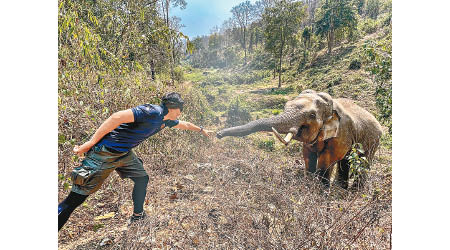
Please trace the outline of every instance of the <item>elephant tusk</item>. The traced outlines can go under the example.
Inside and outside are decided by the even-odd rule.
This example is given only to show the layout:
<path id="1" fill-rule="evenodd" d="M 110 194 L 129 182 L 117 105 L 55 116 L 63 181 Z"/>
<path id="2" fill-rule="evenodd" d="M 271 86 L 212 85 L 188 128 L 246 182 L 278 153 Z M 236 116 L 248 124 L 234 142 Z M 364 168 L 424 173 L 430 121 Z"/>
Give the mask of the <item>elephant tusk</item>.
<path id="1" fill-rule="evenodd" d="M 286 145 L 290 142 L 294 134 L 290 132 L 289 132 L 284 139 L 286 141 Z"/>
<path id="2" fill-rule="evenodd" d="M 272 130 L 277 139 L 281 140 L 279 141 L 281 142 L 287 146 L 290 140 L 292 139 L 293 133 L 288 133 L 286 137 L 283 139 L 282 137 L 275 128 L 272 127 Z"/>

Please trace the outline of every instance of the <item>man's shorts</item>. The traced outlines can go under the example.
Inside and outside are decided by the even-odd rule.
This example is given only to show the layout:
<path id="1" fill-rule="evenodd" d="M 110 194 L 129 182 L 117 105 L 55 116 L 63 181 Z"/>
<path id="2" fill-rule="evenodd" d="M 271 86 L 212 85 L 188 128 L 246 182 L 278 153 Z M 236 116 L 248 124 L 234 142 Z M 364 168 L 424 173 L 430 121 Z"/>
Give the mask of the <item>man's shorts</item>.
<path id="1" fill-rule="evenodd" d="M 105 180 L 114 169 L 122 179 L 132 177 L 136 177 L 147 176 L 147 174 L 143 167 L 142 160 L 137 157 L 135 153 L 131 150 L 127 152 L 123 152 L 113 151 L 104 146 L 95 146 L 89 150 L 81 165 L 72 171 L 72 179 L 73 183 L 72 187 L 72 191 L 79 194 L 86 195 L 92 194 L 99 189 Z"/>

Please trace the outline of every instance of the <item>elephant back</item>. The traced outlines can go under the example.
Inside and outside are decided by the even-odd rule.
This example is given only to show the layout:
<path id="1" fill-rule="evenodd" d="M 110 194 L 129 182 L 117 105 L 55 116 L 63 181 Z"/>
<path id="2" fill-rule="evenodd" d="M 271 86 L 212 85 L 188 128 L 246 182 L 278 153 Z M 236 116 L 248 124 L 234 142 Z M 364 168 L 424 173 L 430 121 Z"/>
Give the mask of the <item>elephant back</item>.
<path id="1" fill-rule="evenodd" d="M 377 150 L 382 133 L 382 127 L 375 117 L 371 113 L 359 106 L 350 99 L 343 98 L 333 99 L 339 108 L 338 112 L 341 116 L 345 116 L 350 121 L 345 124 L 340 125 L 345 126 L 351 135 L 353 143 L 361 143 L 366 153 L 367 158 L 371 162 L 373 158 L 375 151 Z"/>

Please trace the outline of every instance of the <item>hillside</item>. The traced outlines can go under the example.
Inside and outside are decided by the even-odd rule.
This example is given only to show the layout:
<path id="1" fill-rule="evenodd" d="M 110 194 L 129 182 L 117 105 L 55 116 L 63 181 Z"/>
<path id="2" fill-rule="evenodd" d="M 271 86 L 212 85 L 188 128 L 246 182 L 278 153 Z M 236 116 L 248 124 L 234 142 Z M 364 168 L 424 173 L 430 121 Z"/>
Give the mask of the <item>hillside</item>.
<path id="1" fill-rule="evenodd" d="M 321 249 L 326 248 L 385 249 L 390 247 L 392 227 L 392 176 L 391 139 L 388 132 L 384 134 L 366 185 L 362 190 L 347 191 L 334 186 L 326 190 L 317 180 L 303 174 L 304 165 L 299 142 L 292 143 L 287 147 L 276 141 L 271 133 L 259 133 L 242 138 L 206 139 L 197 134 L 173 129 L 156 135 L 137 148 L 136 152 L 144 162 L 144 166 L 150 177 L 145 206 L 149 218 L 142 223 L 127 227 L 127 220 L 132 213 L 131 192 L 133 183 L 129 180 L 122 181 L 114 172 L 106 181 L 98 192 L 90 196 L 84 204 L 74 212 L 66 225 L 59 233 L 59 249 L 151 249 L 155 248 L 204 249 Z M 383 28 L 374 33 L 369 34 L 356 41 L 338 44 L 329 55 L 325 48 L 319 51 L 314 59 L 299 73 L 294 66 L 285 69 L 281 88 L 276 88 L 277 84 L 270 71 L 253 69 L 249 66 L 220 69 L 198 69 L 184 64 L 185 83 L 177 85 L 166 85 L 157 81 L 148 81 L 147 77 L 138 73 L 122 78 L 104 78 L 105 86 L 100 86 L 96 75 L 89 76 L 79 86 L 72 84 L 75 80 L 61 81 L 59 129 L 59 202 L 69 193 L 70 170 L 81 161 L 71 154 L 72 146 L 85 140 L 101 122 L 112 112 L 146 102 L 156 102 L 160 94 L 172 90 L 180 91 L 188 104 L 180 120 L 188 120 L 214 130 L 279 113 L 286 102 L 306 88 L 327 92 L 335 98 L 345 96 L 376 115 L 375 85 L 371 77 L 363 68 L 349 69 L 350 64 L 358 58 L 366 40 L 381 41 L 390 33 Z"/>

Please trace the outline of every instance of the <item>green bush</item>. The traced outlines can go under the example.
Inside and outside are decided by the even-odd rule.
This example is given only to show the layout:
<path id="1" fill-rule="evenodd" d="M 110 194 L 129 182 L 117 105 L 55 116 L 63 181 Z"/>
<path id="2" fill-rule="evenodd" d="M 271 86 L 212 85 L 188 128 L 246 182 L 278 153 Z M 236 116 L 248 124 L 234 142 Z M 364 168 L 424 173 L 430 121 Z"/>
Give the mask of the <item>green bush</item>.
<path id="1" fill-rule="evenodd" d="M 249 67 L 253 69 L 269 69 L 269 70 L 274 68 L 276 64 L 276 61 L 274 60 L 272 55 L 263 50 L 257 49 L 254 55 L 254 56 L 253 60 L 249 63 Z"/>
<path id="2" fill-rule="evenodd" d="M 353 59 L 350 64 L 348 68 L 348 69 L 353 70 L 357 70 L 361 68 L 361 61 L 360 63 L 359 59 Z"/>
<path id="3" fill-rule="evenodd" d="M 372 81 L 376 84 L 375 96 L 376 100 L 376 105 L 378 109 L 377 119 L 379 119 L 382 124 L 386 125 L 389 129 L 389 133 L 392 133 L 392 49 L 391 38 L 390 36 L 384 41 L 382 41 L 377 44 L 371 41 L 366 42 L 363 47 L 364 51 L 362 58 L 366 65 L 366 71 L 370 73 L 372 77 Z"/>
<path id="4" fill-rule="evenodd" d="M 390 149 L 392 149 L 392 135 L 388 133 L 383 133 L 383 134 L 380 140 L 380 144 L 384 147 Z"/>
<path id="5" fill-rule="evenodd" d="M 175 67 L 173 71 L 173 75 L 174 81 L 180 83 L 178 82 L 183 82 L 185 80 L 184 75 L 184 70 L 183 68 L 179 66 L 180 67 Z"/>
<path id="6" fill-rule="evenodd" d="M 362 31 L 366 34 L 371 34 L 377 31 L 378 27 L 377 22 L 375 20 L 369 19 L 364 19 L 362 23 L 361 22 L 361 27 L 360 27 Z"/>
<path id="7" fill-rule="evenodd" d="M 392 15 L 390 14 L 388 15 L 384 18 L 383 18 L 381 22 L 383 27 L 388 26 L 392 24 Z"/>
<path id="8" fill-rule="evenodd" d="M 367 3 L 367 14 L 370 18 L 374 19 L 378 19 L 377 18 L 380 12 L 380 5 L 381 5 L 379 0 L 368 0 Z"/>
<path id="9" fill-rule="evenodd" d="M 352 149 L 346 157 L 350 164 L 349 177 L 350 178 L 358 181 L 357 186 L 360 186 L 364 180 L 365 176 L 366 177 L 369 170 L 369 163 L 367 159 L 364 154 L 365 153 L 361 143 L 357 143 L 353 145 L 352 144 Z"/>

